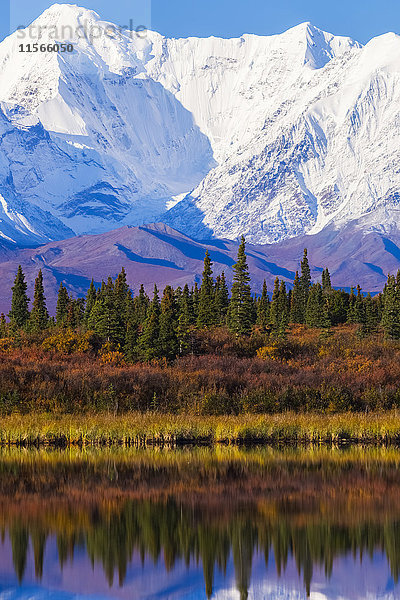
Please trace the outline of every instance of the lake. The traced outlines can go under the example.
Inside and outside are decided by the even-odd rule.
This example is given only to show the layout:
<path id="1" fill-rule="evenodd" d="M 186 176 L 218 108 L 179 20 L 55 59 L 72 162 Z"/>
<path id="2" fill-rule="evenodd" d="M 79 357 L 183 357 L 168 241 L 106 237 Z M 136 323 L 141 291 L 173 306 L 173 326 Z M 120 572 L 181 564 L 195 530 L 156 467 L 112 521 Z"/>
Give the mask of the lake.
<path id="1" fill-rule="evenodd" d="M 313 447 L 277 449 L 270 448 L 204 447 L 177 449 L 114 448 L 96 449 L 0 449 L 0 598 L 9 599 L 178 599 L 338 599 L 400 599 L 400 451 L 394 448 L 335 448 Z"/>

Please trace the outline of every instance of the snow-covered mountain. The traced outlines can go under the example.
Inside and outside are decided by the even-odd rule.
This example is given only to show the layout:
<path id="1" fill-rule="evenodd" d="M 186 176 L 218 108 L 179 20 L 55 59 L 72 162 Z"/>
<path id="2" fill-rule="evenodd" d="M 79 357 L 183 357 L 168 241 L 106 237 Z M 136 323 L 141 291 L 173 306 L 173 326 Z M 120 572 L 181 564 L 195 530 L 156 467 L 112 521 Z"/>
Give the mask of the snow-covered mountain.
<path id="1" fill-rule="evenodd" d="M 136 225 L 159 219 L 191 236 L 205 239 L 213 236 L 235 239 L 243 233 L 252 243 L 268 243 L 349 224 L 385 234 L 397 229 L 400 194 L 400 38 L 392 33 L 374 39 L 364 47 L 348 38 L 334 36 L 305 23 L 277 36 L 244 35 L 238 39 L 167 39 L 152 31 L 144 38 L 113 28 L 92 11 L 65 4 L 51 6 L 34 24 L 34 34 L 16 32 L 0 43 L 0 235 L 21 245 L 69 237 L 75 233 L 102 232 L 123 225 Z M 74 47 L 72 54 L 19 52 L 20 43 L 52 43 L 63 27 Z"/>
<path id="2" fill-rule="evenodd" d="M 49 212 L 59 221 L 49 233 L 49 224 L 41 229 L 39 217 L 29 221 L 31 228 L 49 238 L 58 238 L 89 231 L 104 231 L 125 223 L 144 223 L 164 212 L 173 196 L 185 193 L 198 184 L 214 164 L 210 142 L 195 123 L 193 116 L 167 89 L 147 75 L 144 68 L 152 48 L 151 40 L 132 39 L 127 33 L 111 37 L 104 33 L 92 41 L 82 36 L 82 31 L 90 33 L 98 26 L 104 31 L 110 25 L 101 21 L 95 12 L 69 5 L 53 5 L 33 25 L 35 33 L 41 27 L 41 35 L 28 36 L 28 31 L 14 33 L 0 45 L 0 186 L 4 209 L 11 218 L 21 212 L 16 201 Z M 78 32 L 70 37 L 75 50 L 69 54 L 19 52 L 20 43 L 54 43 L 54 27 L 59 31 Z M 21 226 L 16 216 L 15 224 L 19 237 Z"/>
<path id="3" fill-rule="evenodd" d="M 217 236 L 234 238 L 245 232 L 248 240 L 259 243 L 274 242 L 306 233 L 316 233 L 330 223 L 339 226 L 363 217 L 363 227 L 377 227 L 387 232 L 399 223 L 400 175 L 400 37 L 390 34 L 374 39 L 363 48 L 347 39 L 330 36 L 306 23 L 281 35 L 268 38 L 246 36 L 241 40 L 230 40 L 231 50 L 227 50 L 227 41 L 219 41 L 225 49 L 225 58 L 236 44 L 236 59 L 242 66 L 232 75 L 231 86 L 226 83 L 227 73 L 219 79 L 214 71 L 209 95 L 220 92 L 230 105 L 222 108 L 223 115 L 230 114 L 231 122 L 222 133 L 223 144 L 202 122 L 193 107 L 196 120 L 212 141 L 218 164 L 186 199 L 171 210 L 166 222 L 191 234 L 204 237 L 206 229 Z M 247 56 L 240 61 L 240 52 Z"/>

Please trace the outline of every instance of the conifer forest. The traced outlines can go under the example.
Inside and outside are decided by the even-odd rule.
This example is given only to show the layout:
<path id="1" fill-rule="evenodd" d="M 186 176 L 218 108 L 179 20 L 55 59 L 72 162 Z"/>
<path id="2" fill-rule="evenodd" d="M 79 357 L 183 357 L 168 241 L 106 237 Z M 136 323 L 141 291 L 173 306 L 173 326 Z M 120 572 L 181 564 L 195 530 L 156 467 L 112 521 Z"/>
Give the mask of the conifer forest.
<path id="1" fill-rule="evenodd" d="M 92 279 L 85 298 L 72 298 L 64 285 L 60 284 L 55 316 L 48 315 L 41 270 L 37 274 L 31 308 L 24 274 L 20 266 L 14 280 L 10 312 L 1 316 L 0 409 L 3 415 L 35 411 L 73 413 L 111 411 L 114 415 L 135 411 L 194 415 L 229 415 L 319 411 L 328 412 L 394 410 L 400 406 L 398 383 L 400 372 L 400 275 L 389 275 L 384 290 L 373 298 L 358 286 L 345 290 L 332 288 L 328 269 L 323 269 L 321 282 L 312 282 L 306 249 L 291 287 L 276 277 L 273 290 L 268 290 L 265 282 L 261 294 L 252 294 L 244 237 L 242 239 L 234 269 L 233 285 L 228 288 L 224 273 L 214 279 L 212 262 L 206 251 L 201 284 L 174 289 L 168 284 L 162 292 L 155 287 L 150 298 L 142 285 L 136 295 L 132 294 L 123 268 L 114 281 L 110 276 L 97 290 Z"/>

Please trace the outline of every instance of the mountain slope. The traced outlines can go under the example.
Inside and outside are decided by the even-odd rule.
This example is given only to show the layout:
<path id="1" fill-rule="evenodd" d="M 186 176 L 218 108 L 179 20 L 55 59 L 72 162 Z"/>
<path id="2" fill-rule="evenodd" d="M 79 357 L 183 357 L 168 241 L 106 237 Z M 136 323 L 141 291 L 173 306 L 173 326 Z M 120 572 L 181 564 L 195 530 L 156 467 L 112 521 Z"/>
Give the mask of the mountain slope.
<path id="1" fill-rule="evenodd" d="M 228 283 L 232 284 L 233 272 L 232 268 L 237 256 L 238 242 L 227 240 L 211 240 L 207 242 L 199 242 L 161 223 L 132 227 L 127 226 L 102 234 L 78 236 L 65 240 L 54 241 L 33 249 L 12 249 L 0 246 L 0 312 L 9 313 L 11 298 L 11 290 L 18 265 L 22 265 L 28 284 L 28 295 L 33 299 L 33 283 L 39 269 L 43 270 L 46 298 L 50 312 L 54 315 L 59 285 L 61 280 L 75 297 L 85 295 L 93 276 L 97 286 L 109 276 L 116 277 L 121 268 L 125 268 L 129 285 L 136 294 L 142 282 L 151 295 L 155 282 L 161 290 L 168 284 L 176 287 L 201 281 L 205 250 L 209 251 L 213 265 L 214 276 L 225 272 Z M 346 229 L 340 231 L 327 228 L 316 235 L 301 237 L 270 245 L 247 245 L 248 262 L 252 280 L 252 291 L 260 294 L 264 278 L 271 293 L 276 276 L 284 280 L 291 286 L 295 273 L 299 269 L 304 247 L 308 248 L 313 280 L 320 280 L 323 267 L 329 268 L 333 285 L 340 288 L 360 284 L 365 291 L 378 292 L 383 289 L 388 271 L 395 274 L 400 265 L 400 234 L 394 234 L 389 238 L 379 233 L 365 233 L 360 230 L 355 236 Z"/>
<path id="2" fill-rule="evenodd" d="M 0 255 L 0 277 L 3 283 L 0 293 L 0 312 L 8 312 L 11 299 L 11 288 L 17 267 L 21 264 L 28 282 L 28 295 L 33 298 L 33 283 L 38 270 L 42 268 L 48 305 L 54 313 L 59 285 L 62 280 L 73 295 L 78 296 L 85 294 L 93 276 L 97 285 L 109 276 L 115 277 L 123 266 L 126 270 L 128 283 L 136 294 L 142 282 L 151 295 L 155 283 L 162 289 L 168 284 L 176 287 L 201 281 L 205 251 L 209 249 L 215 275 L 226 273 L 228 281 L 232 280 L 233 273 L 232 268 L 237 256 L 238 242 L 226 240 L 222 241 L 213 240 L 207 243 L 198 242 L 163 224 L 159 223 L 144 226 L 132 227 L 127 226 L 102 234 L 78 236 L 65 240 L 55 241 L 33 249 L 4 250 Z M 249 246 L 249 265 L 252 272 L 254 290 L 260 290 L 265 277 L 271 285 L 276 274 L 288 280 L 293 279 L 294 273 L 268 261 L 263 252 L 259 253 L 256 246 L 253 252 Z"/>

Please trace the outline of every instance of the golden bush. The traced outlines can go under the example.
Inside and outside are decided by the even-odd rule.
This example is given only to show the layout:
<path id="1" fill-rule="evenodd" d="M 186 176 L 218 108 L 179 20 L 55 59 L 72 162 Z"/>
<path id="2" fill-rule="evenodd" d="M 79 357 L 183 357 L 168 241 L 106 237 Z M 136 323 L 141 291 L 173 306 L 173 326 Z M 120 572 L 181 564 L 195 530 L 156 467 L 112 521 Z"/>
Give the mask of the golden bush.
<path id="1" fill-rule="evenodd" d="M 120 350 L 119 344 L 116 346 L 110 342 L 106 341 L 103 345 L 100 351 L 100 359 L 103 364 L 106 364 L 118 366 L 124 364 L 124 354 Z"/>
<path id="2" fill-rule="evenodd" d="M 92 332 L 75 332 L 69 329 L 66 329 L 52 335 L 45 339 L 42 344 L 42 348 L 45 350 L 53 350 L 65 354 L 70 354 L 76 352 L 88 352 L 91 348 L 90 340 L 91 338 Z"/>
<path id="3" fill-rule="evenodd" d="M 12 352 L 15 348 L 15 342 L 13 338 L 1 338 L 0 341 L 0 352 L 4 353 L 8 353 Z"/>
<path id="4" fill-rule="evenodd" d="M 271 345 L 267 345 L 262 347 L 257 350 L 257 357 L 262 359 L 265 360 L 270 359 L 275 360 L 279 360 L 281 357 L 281 349 L 279 345 L 277 344 L 273 344 Z"/>

